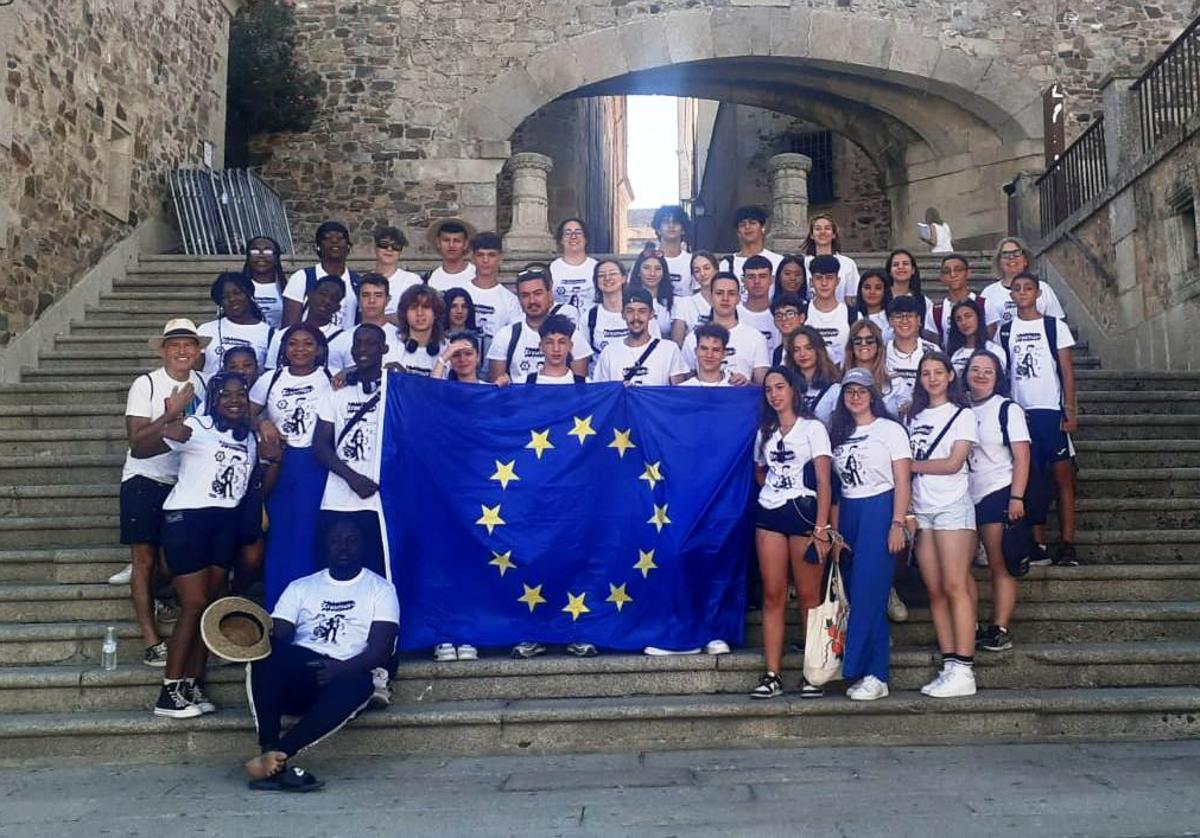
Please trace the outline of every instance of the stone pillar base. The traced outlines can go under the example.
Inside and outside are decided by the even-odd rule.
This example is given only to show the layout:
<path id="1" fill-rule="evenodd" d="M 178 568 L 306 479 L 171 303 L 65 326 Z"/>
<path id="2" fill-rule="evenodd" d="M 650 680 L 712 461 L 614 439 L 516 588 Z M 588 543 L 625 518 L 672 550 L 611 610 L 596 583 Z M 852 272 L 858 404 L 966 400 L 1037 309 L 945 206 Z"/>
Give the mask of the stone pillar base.
<path id="1" fill-rule="evenodd" d="M 513 199 L 511 228 L 504 238 L 505 251 L 543 252 L 550 253 L 555 250 L 555 240 L 549 229 L 548 216 L 548 175 L 553 167 L 552 159 L 542 154 L 527 152 L 513 155 L 509 161 L 513 183 L 512 187 Z"/>
<path id="2" fill-rule="evenodd" d="M 807 218 L 808 202 L 807 179 L 813 162 L 808 156 L 794 153 L 786 153 L 773 156 L 768 163 L 771 178 L 772 212 L 767 240 L 770 249 L 783 253 L 798 253 L 807 238 Z"/>

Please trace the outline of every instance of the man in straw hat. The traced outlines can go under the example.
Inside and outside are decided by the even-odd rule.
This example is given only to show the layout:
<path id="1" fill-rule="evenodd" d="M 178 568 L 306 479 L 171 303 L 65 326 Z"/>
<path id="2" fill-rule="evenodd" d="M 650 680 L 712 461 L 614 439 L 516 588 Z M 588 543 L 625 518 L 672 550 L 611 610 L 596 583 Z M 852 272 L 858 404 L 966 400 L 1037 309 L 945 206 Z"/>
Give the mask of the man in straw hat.
<path id="1" fill-rule="evenodd" d="M 399 607 L 395 588 L 382 577 L 362 566 L 363 537 L 353 520 L 340 519 L 323 534 L 323 548 L 329 568 L 291 582 L 272 612 L 271 653 L 267 658 L 252 663 L 248 680 L 250 707 L 257 726 L 260 755 L 245 763 L 251 789 L 296 792 L 314 791 L 324 784 L 288 760 L 350 722 L 371 701 L 377 669 L 391 669 L 398 629 Z M 281 717 L 286 713 L 301 718 L 282 736 Z"/>
<path id="2" fill-rule="evenodd" d="M 155 575 L 165 582 L 169 575 L 161 560 L 160 541 L 163 519 L 162 507 L 178 477 L 180 454 L 174 451 L 147 458 L 135 458 L 127 451 L 120 490 L 120 521 L 121 543 L 130 546 L 131 564 L 109 579 L 111 584 L 130 584 L 133 605 L 146 648 L 142 661 L 150 667 L 165 667 L 167 654 L 166 645 L 159 636 L 155 620 L 152 594 Z M 149 338 L 149 346 L 162 357 L 162 366 L 138 376 L 129 389 L 125 414 L 126 431 L 131 447 L 140 440 L 159 436 L 164 426 L 201 411 L 206 380 L 193 369 L 211 338 L 200 336 L 193 321 L 178 317 L 166 323 L 161 335 Z"/>

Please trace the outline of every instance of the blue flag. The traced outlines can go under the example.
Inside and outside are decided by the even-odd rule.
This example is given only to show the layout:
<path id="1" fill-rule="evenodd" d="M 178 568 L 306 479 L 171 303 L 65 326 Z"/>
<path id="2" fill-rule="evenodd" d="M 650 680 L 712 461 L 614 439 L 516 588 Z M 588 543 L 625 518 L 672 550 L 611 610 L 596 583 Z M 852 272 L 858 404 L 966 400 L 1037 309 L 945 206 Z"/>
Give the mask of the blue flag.
<path id="1" fill-rule="evenodd" d="M 393 572 L 401 603 L 401 647 L 415 649 L 447 642 L 488 647 L 535 641 L 546 643 L 590 642 L 609 649 L 638 650 L 649 645 L 678 650 L 700 647 L 716 637 L 737 645 L 744 639 L 745 566 L 751 549 L 752 448 L 760 396 L 757 388 L 627 388 L 618 383 L 560 386 L 518 384 L 503 388 L 456 384 L 394 373 L 389 378 L 382 441 L 381 490 Z"/>

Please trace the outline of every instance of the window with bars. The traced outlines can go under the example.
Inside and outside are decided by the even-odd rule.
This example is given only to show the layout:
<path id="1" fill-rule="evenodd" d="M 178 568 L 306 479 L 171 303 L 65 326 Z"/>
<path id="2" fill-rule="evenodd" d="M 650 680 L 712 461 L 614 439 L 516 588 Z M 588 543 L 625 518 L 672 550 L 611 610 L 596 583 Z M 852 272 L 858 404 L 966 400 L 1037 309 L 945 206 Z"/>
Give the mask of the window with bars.
<path id="1" fill-rule="evenodd" d="M 819 131 L 790 137 L 789 152 L 807 155 L 812 161 L 812 168 L 809 173 L 808 184 L 809 204 L 827 204 L 835 202 L 834 166 L 832 146 L 832 134 L 828 131 Z"/>

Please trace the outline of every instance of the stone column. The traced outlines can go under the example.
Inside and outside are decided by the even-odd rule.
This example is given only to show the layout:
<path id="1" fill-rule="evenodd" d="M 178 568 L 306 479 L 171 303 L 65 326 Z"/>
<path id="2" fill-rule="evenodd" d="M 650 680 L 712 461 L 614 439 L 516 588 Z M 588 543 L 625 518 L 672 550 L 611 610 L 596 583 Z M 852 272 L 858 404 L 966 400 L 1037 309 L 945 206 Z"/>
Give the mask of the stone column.
<path id="1" fill-rule="evenodd" d="M 548 212 L 548 175 L 553 167 L 552 158 L 538 153 L 526 152 L 512 155 L 509 162 L 512 179 L 512 193 L 513 199 L 511 228 L 504 238 L 505 251 L 542 252 L 553 252 L 555 244 L 554 238 L 549 229 Z"/>
<path id="2" fill-rule="evenodd" d="M 794 153 L 785 153 L 772 156 L 768 163 L 771 179 L 772 210 L 768 239 L 769 246 L 778 252 L 795 253 L 802 247 L 807 235 L 808 188 L 807 181 L 813 162 L 808 156 Z"/>
<path id="3" fill-rule="evenodd" d="M 1142 144 L 1140 118 L 1138 110 L 1138 97 L 1131 89 L 1136 78 L 1107 74 L 1100 81 L 1104 115 L 1104 132 L 1107 162 L 1110 181 L 1128 165 L 1142 155 Z"/>

